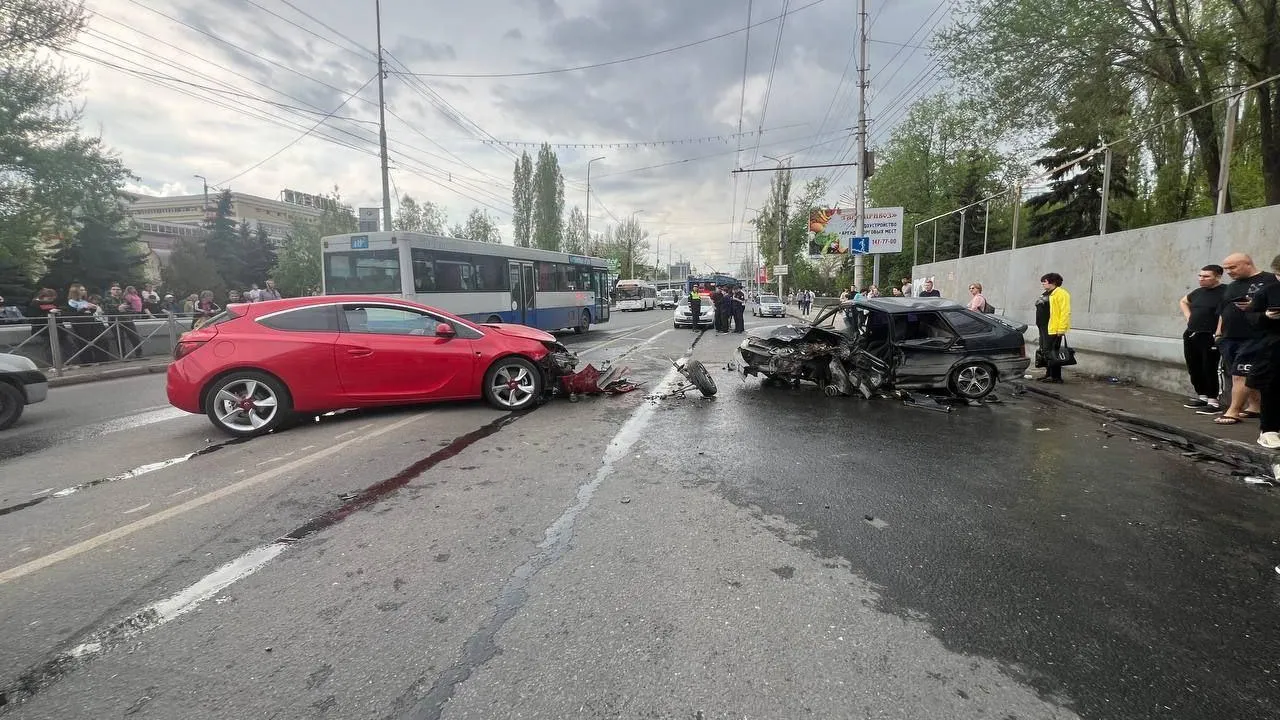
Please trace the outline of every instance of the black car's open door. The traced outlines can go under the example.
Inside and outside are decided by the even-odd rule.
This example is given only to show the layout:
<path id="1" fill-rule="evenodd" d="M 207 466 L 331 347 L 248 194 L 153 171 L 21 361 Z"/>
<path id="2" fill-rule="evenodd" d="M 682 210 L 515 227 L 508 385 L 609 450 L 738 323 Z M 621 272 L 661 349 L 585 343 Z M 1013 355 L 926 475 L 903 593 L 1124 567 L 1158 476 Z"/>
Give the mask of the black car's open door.
<path id="1" fill-rule="evenodd" d="M 925 311 L 896 314 L 892 316 L 894 344 L 894 382 L 900 387 L 945 386 L 947 376 L 956 360 L 964 351 L 964 342 L 938 312 Z"/>

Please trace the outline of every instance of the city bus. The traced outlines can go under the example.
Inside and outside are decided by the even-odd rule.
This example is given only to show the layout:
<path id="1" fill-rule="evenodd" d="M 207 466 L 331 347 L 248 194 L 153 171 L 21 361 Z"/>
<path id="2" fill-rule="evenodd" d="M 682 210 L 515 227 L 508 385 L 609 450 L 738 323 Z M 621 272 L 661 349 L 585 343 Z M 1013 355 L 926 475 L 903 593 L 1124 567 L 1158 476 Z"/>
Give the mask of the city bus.
<path id="1" fill-rule="evenodd" d="M 615 287 L 617 302 L 617 308 L 620 311 L 648 310 L 657 308 L 657 288 L 652 282 L 645 280 L 619 280 Z"/>
<path id="2" fill-rule="evenodd" d="M 721 286 L 727 286 L 732 287 L 741 285 L 741 282 L 734 277 L 718 273 L 716 274 L 700 277 L 696 276 L 690 276 L 685 279 L 684 288 L 685 295 L 688 295 L 694 287 L 705 288 L 708 284 L 714 287 Z"/>
<path id="3" fill-rule="evenodd" d="M 478 323 L 515 323 L 550 331 L 571 328 L 580 333 L 609 320 L 610 310 L 606 259 L 410 232 L 374 232 L 328 236 L 322 239 L 322 292 L 327 295 L 364 294 L 400 297 L 432 306 Z"/>

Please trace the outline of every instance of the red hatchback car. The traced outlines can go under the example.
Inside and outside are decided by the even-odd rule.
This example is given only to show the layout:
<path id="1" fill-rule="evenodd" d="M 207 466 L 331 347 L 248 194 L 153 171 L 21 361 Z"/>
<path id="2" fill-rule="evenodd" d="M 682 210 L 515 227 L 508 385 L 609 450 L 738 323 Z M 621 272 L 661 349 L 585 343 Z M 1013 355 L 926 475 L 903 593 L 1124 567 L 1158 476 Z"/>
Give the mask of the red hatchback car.
<path id="1" fill-rule="evenodd" d="M 252 436 L 276 429 L 293 415 L 349 408 L 483 398 L 502 410 L 525 410 L 550 394 L 558 378 L 573 371 L 576 359 L 551 333 L 511 323 L 476 325 L 445 312 L 408 301 L 364 296 L 322 296 L 233 305 L 198 329 L 184 334 L 176 347 L 166 382 L 170 404 L 191 413 L 205 413 L 220 430 L 235 436 Z"/>

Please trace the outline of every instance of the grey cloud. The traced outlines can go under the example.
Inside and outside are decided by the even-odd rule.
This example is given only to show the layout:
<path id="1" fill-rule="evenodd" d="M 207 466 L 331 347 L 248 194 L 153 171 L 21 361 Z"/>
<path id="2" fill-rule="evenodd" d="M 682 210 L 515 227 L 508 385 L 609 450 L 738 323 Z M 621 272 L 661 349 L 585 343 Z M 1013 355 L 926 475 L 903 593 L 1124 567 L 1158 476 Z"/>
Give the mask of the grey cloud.
<path id="1" fill-rule="evenodd" d="M 391 46 L 393 54 L 405 62 L 409 63 L 419 60 L 431 62 L 452 61 L 457 59 L 457 54 L 453 46 L 447 43 L 436 43 L 418 38 L 400 36 Z"/>
<path id="2" fill-rule="evenodd" d="M 524 39 L 524 34 L 518 27 L 509 29 L 503 36 L 503 39 L 522 40 Z"/>

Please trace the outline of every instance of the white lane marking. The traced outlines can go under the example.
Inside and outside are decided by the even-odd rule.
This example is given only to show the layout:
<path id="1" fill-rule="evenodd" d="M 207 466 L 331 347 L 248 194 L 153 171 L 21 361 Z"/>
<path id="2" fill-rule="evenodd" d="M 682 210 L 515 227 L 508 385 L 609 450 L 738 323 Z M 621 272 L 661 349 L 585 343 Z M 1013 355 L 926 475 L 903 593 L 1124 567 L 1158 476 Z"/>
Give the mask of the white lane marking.
<path id="1" fill-rule="evenodd" d="M 272 463 L 283 460 L 285 456 L 277 456 L 266 460 L 256 463 L 256 466 L 260 466 Z"/>
<path id="2" fill-rule="evenodd" d="M 32 497 L 40 496 L 50 492 L 55 489 L 51 487 L 32 493 Z"/>
<path id="3" fill-rule="evenodd" d="M 97 523 L 92 522 L 87 524 L 76 529 L 76 531 L 79 531 L 87 529 L 95 525 Z"/>
<path id="4" fill-rule="evenodd" d="M 638 329 L 632 330 L 627 334 L 602 342 L 576 353 L 579 357 L 595 351 L 609 345 L 631 337 L 635 334 L 641 333 L 658 326 L 671 322 L 668 320 L 663 320 L 656 323 Z"/>
<path id="5" fill-rule="evenodd" d="M 95 634 L 86 641 L 63 654 L 63 658 L 78 659 L 98 654 L 103 651 L 108 641 L 117 641 L 129 638 L 160 626 L 195 609 L 203 602 L 215 596 L 225 588 L 255 572 L 288 548 L 287 544 L 278 542 L 256 548 L 225 564 L 186 588 L 171 596 L 151 604 L 117 624 Z"/>
<path id="6" fill-rule="evenodd" d="M 176 492 L 169 495 L 170 498 L 178 496 L 194 490 L 194 486 L 181 490 Z"/>
<path id="7" fill-rule="evenodd" d="M 147 502 L 147 503 L 131 509 L 122 512 L 123 515 L 132 514 L 138 512 L 147 508 L 151 506 L 152 502 Z"/>
<path id="8" fill-rule="evenodd" d="M 264 483 L 310 464 L 341 452 L 354 444 L 367 441 L 423 419 L 428 413 L 419 413 L 372 431 L 364 436 L 330 446 L 312 454 L 270 469 L 208 493 L 141 518 L 135 521 L 18 566 L 0 572 L 0 586 L 60 562 L 80 555 L 103 545 L 114 542 L 147 528 L 224 498 Z"/>
<path id="9" fill-rule="evenodd" d="M 364 430 L 373 426 L 375 424 L 371 422 L 372 423 L 367 423 L 363 425 L 356 428 L 357 431 Z"/>
<path id="10" fill-rule="evenodd" d="M 351 430 L 334 436 L 334 440 L 339 439 L 355 434 L 356 432 L 355 430 Z"/>
<path id="11" fill-rule="evenodd" d="M 186 461 L 195 456 L 197 453 L 190 453 L 186 455 L 140 466 L 116 475 L 83 483 L 63 489 L 53 493 L 52 498 L 63 498 L 87 488 L 132 478 L 172 466 Z"/>
<path id="12" fill-rule="evenodd" d="M 314 445 L 308 445 L 299 449 L 297 452 L 304 452 L 312 449 L 316 446 Z"/>

